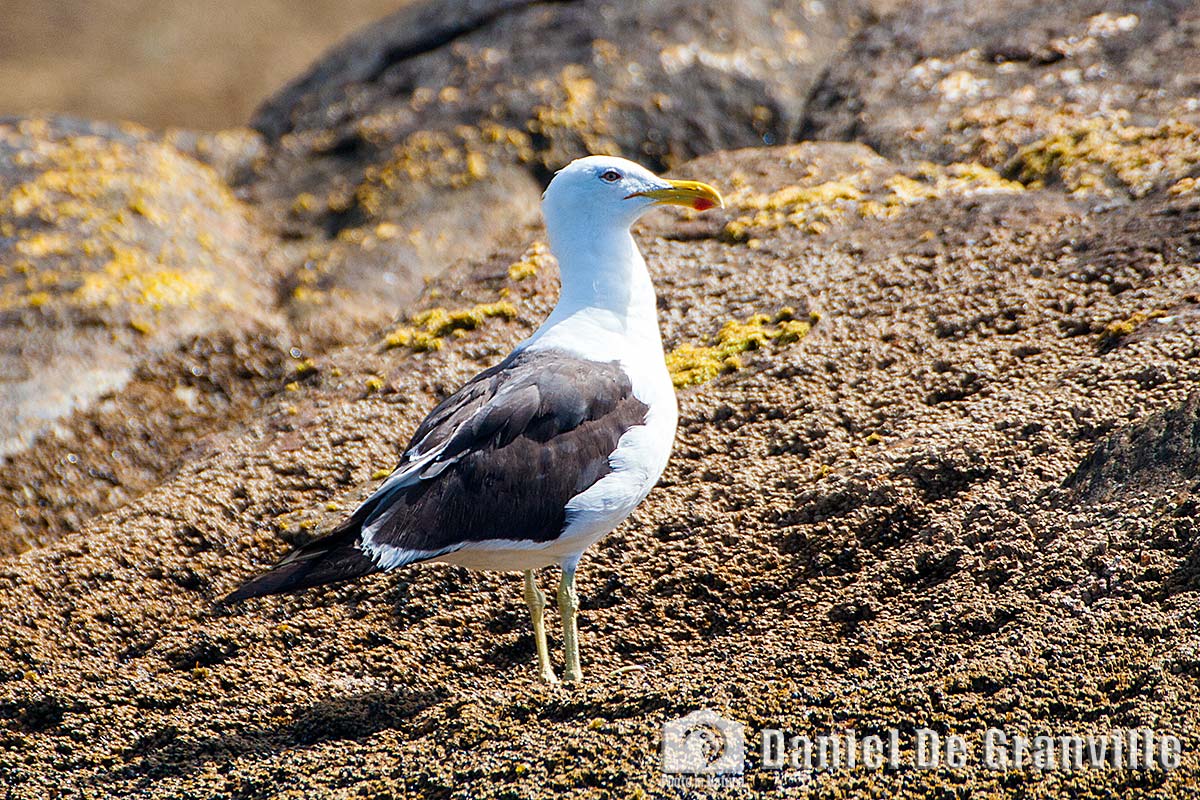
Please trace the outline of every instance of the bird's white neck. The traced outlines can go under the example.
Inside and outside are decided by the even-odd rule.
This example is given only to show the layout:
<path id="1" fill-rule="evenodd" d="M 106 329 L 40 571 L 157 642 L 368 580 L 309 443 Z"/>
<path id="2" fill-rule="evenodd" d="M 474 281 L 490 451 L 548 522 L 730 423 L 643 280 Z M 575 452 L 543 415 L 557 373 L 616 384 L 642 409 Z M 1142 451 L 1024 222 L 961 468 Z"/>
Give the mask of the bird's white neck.
<path id="1" fill-rule="evenodd" d="M 561 278 L 560 298 L 552 313 L 529 341 L 534 341 L 546 335 L 551 329 L 564 325 L 577 329 L 576 336 L 602 332 L 641 342 L 647 347 L 661 349 L 661 340 L 657 321 L 656 295 L 643 258 L 628 228 L 623 226 L 603 227 L 563 224 L 562 220 L 547 219 L 550 247 L 559 263 Z"/>

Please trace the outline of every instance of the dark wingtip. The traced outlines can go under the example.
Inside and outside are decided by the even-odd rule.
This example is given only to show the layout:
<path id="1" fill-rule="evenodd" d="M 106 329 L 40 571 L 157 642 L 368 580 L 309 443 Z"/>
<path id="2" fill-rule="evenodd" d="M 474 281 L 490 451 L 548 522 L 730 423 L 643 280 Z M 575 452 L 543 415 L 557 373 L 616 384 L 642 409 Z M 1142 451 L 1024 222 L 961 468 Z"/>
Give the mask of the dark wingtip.
<path id="1" fill-rule="evenodd" d="M 262 596 L 266 592 L 255 592 L 254 587 L 255 581 L 250 581 L 216 601 L 215 605 L 219 607 L 226 607 L 234 605 L 252 597 Z"/>
<path id="2" fill-rule="evenodd" d="M 225 607 L 256 597 L 300 591 L 319 585 L 350 580 L 379 571 L 377 564 L 354 547 L 355 537 L 340 531 L 332 535 L 300 547 L 290 553 L 268 571 L 251 579 L 215 603 L 219 607 Z"/>
<path id="3" fill-rule="evenodd" d="M 295 578 L 296 569 L 287 569 L 294 564 L 286 564 L 273 568 L 267 572 L 247 581 L 235 590 L 217 601 L 217 606 L 229 606 L 254 597 L 258 597 L 287 591 L 287 585 L 290 579 Z M 303 567 L 302 563 L 294 565 L 298 567 Z"/>

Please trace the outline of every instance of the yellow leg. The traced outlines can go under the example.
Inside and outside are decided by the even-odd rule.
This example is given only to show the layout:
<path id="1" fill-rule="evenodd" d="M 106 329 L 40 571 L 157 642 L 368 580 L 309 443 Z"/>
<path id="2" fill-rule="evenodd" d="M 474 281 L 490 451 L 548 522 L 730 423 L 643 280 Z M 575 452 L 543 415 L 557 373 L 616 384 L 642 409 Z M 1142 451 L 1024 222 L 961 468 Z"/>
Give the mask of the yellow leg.
<path id="1" fill-rule="evenodd" d="M 545 596 L 537 584 L 535 573 L 531 569 L 525 572 L 525 598 L 530 610 L 531 617 L 541 679 L 547 683 L 557 683 L 557 678 L 554 673 L 549 658 L 544 619 L 544 612 L 546 605 L 546 600 Z"/>
<path id="2" fill-rule="evenodd" d="M 564 563 L 562 569 L 562 577 L 558 594 L 558 602 L 562 620 L 565 661 L 564 670 L 564 680 L 568 682 L 579 682 L 582 677 L 580 665 L 577 625 L 578 600 L 574 584 L 575 572 L 575 563 Z"/>

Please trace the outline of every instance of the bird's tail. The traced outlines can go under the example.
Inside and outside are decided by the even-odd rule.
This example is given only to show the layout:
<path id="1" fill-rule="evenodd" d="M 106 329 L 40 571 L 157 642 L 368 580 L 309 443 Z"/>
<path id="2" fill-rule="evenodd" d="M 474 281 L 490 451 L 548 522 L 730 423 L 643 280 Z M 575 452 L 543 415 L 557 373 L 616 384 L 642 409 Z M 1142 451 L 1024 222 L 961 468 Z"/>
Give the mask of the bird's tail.
<path id="1" fill-rule="evenodd" d="M 254 597 L 299 591 L 320 585 L 353 579 L 379 571 L 378 564 L 357 547 L 359 527 L 347 525 L 315 541 L 295 548 L 270 570 L 250 580 L 218 602 L 223 606 Z"/>

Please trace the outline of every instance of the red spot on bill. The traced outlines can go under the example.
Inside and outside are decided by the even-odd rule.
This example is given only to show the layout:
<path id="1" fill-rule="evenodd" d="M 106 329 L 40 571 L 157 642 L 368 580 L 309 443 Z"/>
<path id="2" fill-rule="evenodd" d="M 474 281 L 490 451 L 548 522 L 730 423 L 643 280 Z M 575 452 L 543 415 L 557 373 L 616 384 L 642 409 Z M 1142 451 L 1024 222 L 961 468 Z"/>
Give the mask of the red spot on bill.
<path id="1" fill-rule="evenodd" d="M 713 208 L 716 204 L 711 200 L 702 197 L 698 197 L 693 202 L 692 207 L 697 211 L 704 211 Z"/>

